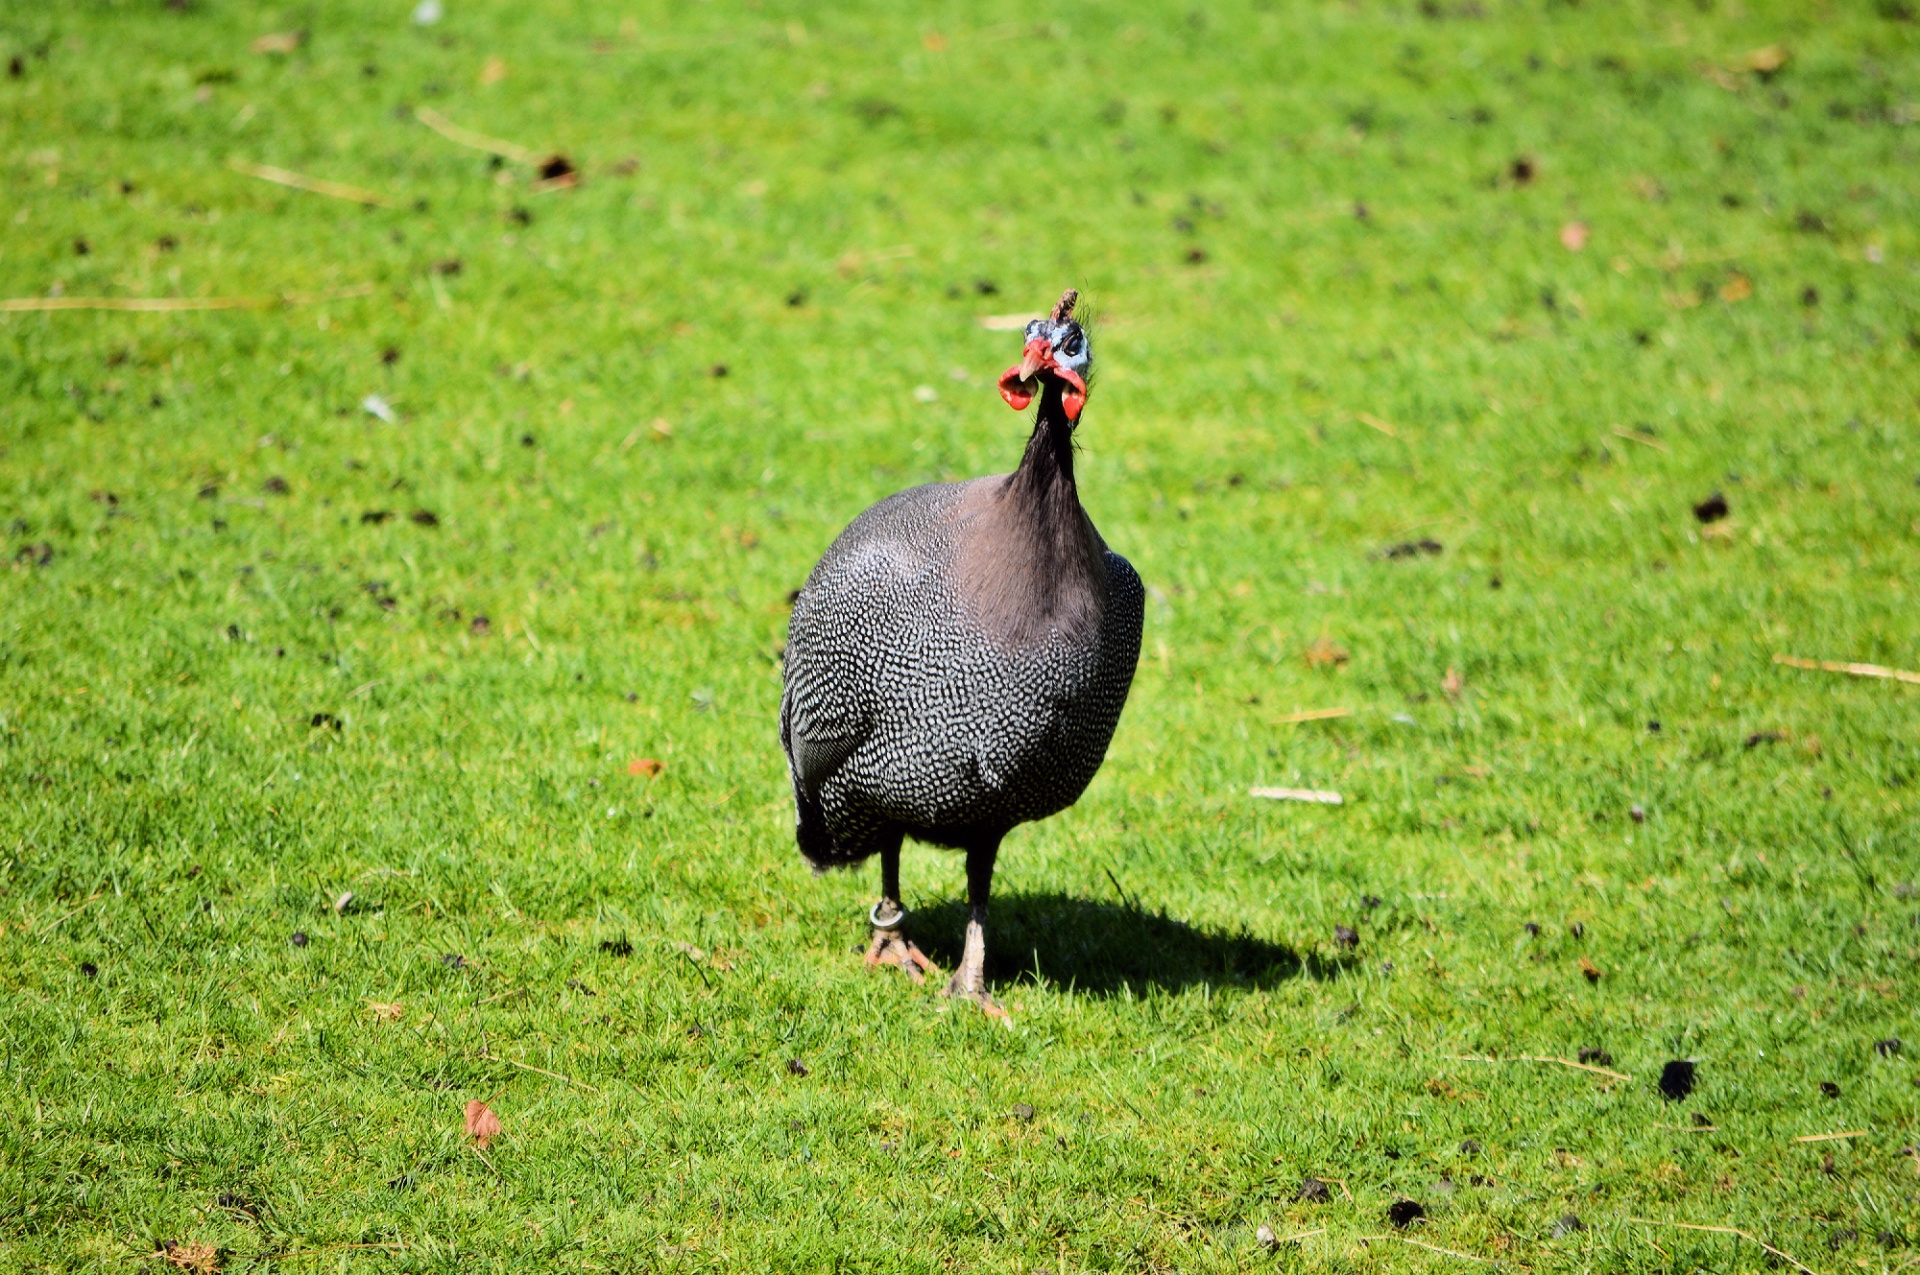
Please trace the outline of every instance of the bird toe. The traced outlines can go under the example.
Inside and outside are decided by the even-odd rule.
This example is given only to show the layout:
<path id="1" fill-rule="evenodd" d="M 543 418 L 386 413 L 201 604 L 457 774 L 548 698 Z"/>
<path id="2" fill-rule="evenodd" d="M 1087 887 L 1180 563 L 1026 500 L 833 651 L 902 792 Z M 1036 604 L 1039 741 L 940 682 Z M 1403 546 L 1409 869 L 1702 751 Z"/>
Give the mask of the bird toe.
<path id="1" fill-rule="evenodd" d="M 892 965 L 901 968 L 918 984 L 924 981 L 923 971 L 932 970 L 937 974 L 937 967 L 912 943 L 904 939 L 895 931 L 875 930 L 863 960 L 865 968 L 871 970 L 881 965 Z"/>
<path id="2" fill-rule="evenodd" d="M 986 1016 L 1010 1025 L 1011 1021 L 1006 1011 L 985 988 L 969 989 L 963 983 L 960 975 L 957 971 L 941 994 L 948 999 L 969 1001 L 977 1005 Z"/>

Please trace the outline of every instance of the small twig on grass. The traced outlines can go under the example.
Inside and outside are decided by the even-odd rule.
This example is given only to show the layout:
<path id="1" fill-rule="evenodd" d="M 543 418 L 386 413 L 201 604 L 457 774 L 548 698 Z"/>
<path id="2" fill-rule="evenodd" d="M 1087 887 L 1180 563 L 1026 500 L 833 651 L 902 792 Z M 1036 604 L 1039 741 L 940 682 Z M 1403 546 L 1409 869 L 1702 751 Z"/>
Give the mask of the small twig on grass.
<path id="1" fill-rule="evenodd" d="M 856 270 L 862 266 L 882 262 L 910 258 L 917 255 L 917 244 L 901 244 L 892 247 L 873 249 L 863 252 L 856 249 L 844 254 L 837 263 L 843 270 L 852 269 Z"/>
<path id="2" fill-rule="evenodd" d="M 235 158 L 229 158 L 228 165 L 234 171 L 263 180 L 289 187 L 367 205 L 394 208 L 402 206 L 388 197 L 359 187 L 320 179 L 272 166 L 252 163 Z"/>
<path id="3" fill-rule="evenodd" d="M 1773 256 L 1787 250 L 1787 245 L 1778 243 L 1770 245 L 1756 245 L 1697 256 L 1689 256 L 1676 260 L 1670 253 L 1650 263 L 1668 273 L 1688 267 L 1758 257 Z"/>
<path id="4" fill-rule="evenodd" d="M 1776 653 L 1772 658 L 1775 663 L 1803 669 L 1843 673 L 1859 677 L 1883 678 L 1916 684 L 1920 684 L 1920 673 L 1865 663 L 1816 660 Z"/>
<path id="5" fill-rule="evenodd" d="M 414 113 L 418 120 L 441 135 L 461 145 L 499 155 L 520 163 L 535 164 L 546 158 L 542 154 L 510 142 L 494 138 L 454 124 L 441 114 L 428 107 L 418 107 Z"/>
<path id="6" fill-rule="evenodd" d="M 732 36 L 728 37 L 693 37 L 672 41 L 643 42 L 638 40 L 617 43 L 606 40 L 594 40 L 589 50 L 596 55 L 624 53 L 653 54 L 658 53 L 676 53 L 723 48 L 746 42 L 751 36 Z"/>
<path id="7" fill-rule="evenodd" d="M 1278 787 L 1255 787 L 1249 790 L 1252 797 L 1264 799 L 1303 802 L 1315 804 L 1338 805 L 1344 804 L 1343 795 L 1335 791 Z"/>
<path id="8" fill-rule="evenodd" d="M 1812 1143 L 1848 1139 L 1865 1136 L 1867 1130 L 1856 1130 L 1797 1136 L 1792 1140 L 1796 1143 Z"/>
<path id="9" fill-rule="evenodd" d="M 471 1151 L 498 1177 L 505 1179 L 497 1168 L 479 1148 L 469 1143 L 466 1148 Z"/>
<path id="10" fill-rule="evenodd" d="M 315 304 L 335 300 L 370 295 L 376 290 L 376 285 L 370 282 L 353 285 L 347 285 L 315 293 L 289 292 L 282 294 L 281 303 L 288 306 Z"/>
<path id="11" fill-rule="evenodd" d="M 39 930 L 29 930 L 28 932 L 37 936 L 43 936 L 78 914 L 92 903 L 105 896 L 105 892 L 99 892 L 89 897 L 80 904 Z"/>
<path id="12" fill-rule="evenodd" d="M 1385 1234 L 1377 1234 L 1355 1237 L 1361 1241 L 1382 1240 L 1394 1240 L 1464 1260 L 1482 1263 L 1488 1263 L 1495 1259 L 1463 1253 L 1401 1235 Z"/>
<path id="13" fill-rule="evenodd" d="M 1137 1197 L 1130 1197 L 1130 1202 L 1185 1226 L 1190 1225 L 1191 1219 L 1171 1214 Z"/>
<path id="14" fill-rule="evenodd" d="M 596 1094 L 601 1093 L 598 1089 L 559 1073 L 491 1054 L 483 1051 L 479 1056 L 484 1059 L 501 1062 L 533 1072 L 548 1076 Z"/>
<path id="15" fill-rule="evenodd" d="M 1783 1251 L 1747 1232 L 1737 1228 L 1677 1222 L 1667 1222 L 1629 1216 L 1626 1221 L 1641 1224 L 1667 1226 L 1696 1231 L 1734 1235 L 1754 1243 L 1807 1275 L 1819 1274 Z"/>
<path id="16" fill-rule="evenodd" d="M 1521 1062 L 1549 1063 L 1603 1075 L 1623 1081 L 1631 1081 L 1632 1077 L 1627 1074 L 1561 1057 L 1520 1055 L 1503 1058 L 1477 1056 L 1447 1055 L 1450 1059 L 1488 1063 Z"/>
<path id="17" fill-rule="evenodd" d="M 153 312 L 176 312 L 266 308 L 315 304 L 328 301 L 371 294 L 376 286 L 369 283 L 333 289 L 319 293 L 287 293 L 278 298 L 262 296 L 163 297 L 159 298 L 111 297 L 40 297 L 0 299 L 0 312 L 84 311 Z"/>
<path id="18" fill-rule="evenodd" d="M 1398 432 L 1393 425 L 1377 416 L 1364 412 L 1355 412 L 1354 419 L 1390 437 L 1399 438 Z"/>
<path id="19" fill-rule="evenodd" d="M 367 1250 L 406 1251 L 407 1245 L 403 1242 L 363 1242 L 334 1244 L 312 1249 L 258 1254 L 248 1259 L 253 1261 L 282 1260 L 314 1256 L 344 1250 Z"/>
<path id="20" fill-rule="evenodd" d="M 1616 425 L 1611 427 L 1611 432 L 1616 436 L 1627 440 L 1636 442 L 1662 452 L 1668 452 L 1669 448 L 1663 443 L 1657 440 L 1629 430 L 1621 426 Z"/>
<path id="21" fill-rule="evenodd" d="M 1345 707 L 1304 710 L 1284 715 L 1276 719 L 1276 724 L 1288 724 L 1348 717 L 1353 715 L 1353 709 Z"/>
<path id="22" fill-rule="evenodd" d="M 0 300 L 0 312 L 92 310 L 150 312 L 196 311 L 270 307 L 275 302 L 266 297 L 135 298 L 85 297 L 63 297 L 21 298 Z"/>
<path id="23" fill-rule="evenodd" d="M 507 990 L 476 1002 L 474 1007 L 484 1005 L 518 994 L 527 992 L 527 988 L 521 987 Z"/>
<path id="24" fill-rule="evenodd" d="M 1275 1239 L 1270 1242 L 1269 1248 L 1276 1249 L 1285 1244 L 1296 1243 L 1315 1236 L 1325 1234 L 1328 1228 L 1322 1227 Z"/>

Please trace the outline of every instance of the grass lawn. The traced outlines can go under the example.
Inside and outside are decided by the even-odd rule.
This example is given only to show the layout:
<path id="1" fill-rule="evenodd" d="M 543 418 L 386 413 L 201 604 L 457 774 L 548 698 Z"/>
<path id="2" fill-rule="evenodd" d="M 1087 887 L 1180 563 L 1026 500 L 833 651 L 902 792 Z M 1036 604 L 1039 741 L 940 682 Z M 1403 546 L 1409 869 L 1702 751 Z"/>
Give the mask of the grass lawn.
<path id="1" fill-rule="evenodd" d="M 241 298 L 251 309 L 6 311 L 0 332 L 0 1269 L 53 1270 L 223 1269 L 696 1271 L 1757 1270 L 1893 1272 L 1920 1260 L 1920 686 L 1775 664 L 1774 654 L 1920 668 L 1920 16 L 1909 3 L 1300 0 L 932 5 L 451 0 L 425 25 L 408 0 L 0 3 L 0 298 Z M 857 960 L 875 869 L 813 879 L 798 858 L 775 718 L 788 595 L 848 519 L 902 486 L 1011 468 L 1028 428 L 992 389 L 1020 342 L 980 318 L 1041 309 L 1072 283 L 1095 315 L 1097 385 L 1080 427 L 1082 499 L 1151 588 L 1141 669 L 1104 770 L 1076 808 L 1008 838 L 996 884 L 990 973 L 1013 1030 Z M 903 873 L 917 939 L 951 967 L 964 922 L 960 858 L 914 847 Z M 234 162 L 360 188 L 375 205 L 261 180 Z M 462 1129 L 469 1101 L 489 1100 L 503 1130 L 483 1151 Z M 1265 785 L 1337 789 L 1340 807 L 1252 799 Z M 1662 1096 L 1670 1061 L 1695 1062 L 1691 1094 Z M 581 180 L 540 184 L 549 152 Z"/>

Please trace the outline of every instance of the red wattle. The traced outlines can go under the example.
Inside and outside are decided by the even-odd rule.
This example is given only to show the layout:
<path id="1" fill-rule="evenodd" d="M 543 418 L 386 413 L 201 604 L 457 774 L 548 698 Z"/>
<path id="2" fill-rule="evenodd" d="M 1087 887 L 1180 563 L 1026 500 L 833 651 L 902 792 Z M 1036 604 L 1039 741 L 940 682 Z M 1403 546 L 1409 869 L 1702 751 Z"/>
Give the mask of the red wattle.
<path id="1" fill-rule="evenodd" d="M 998 387 L 1003 399 L 1015 410 L 1024 410 L 1032 400 L 1034 381 L 1030 380 L 1023 381 L 1020 377 L 1020 368 L 1016 366 L 1008 369 L 999 380 Z"/>
<path id="2" fill-rule="evenodd" d="M 1083 378 L 1071 369 L 1061 368 L 1056 365 L 1055 372 L 1068 386 L 1062 393 L 1062 406 L 1068 420 L 1074 423 L 1083 408 L 1086 398 L 1086 387 Z"/>

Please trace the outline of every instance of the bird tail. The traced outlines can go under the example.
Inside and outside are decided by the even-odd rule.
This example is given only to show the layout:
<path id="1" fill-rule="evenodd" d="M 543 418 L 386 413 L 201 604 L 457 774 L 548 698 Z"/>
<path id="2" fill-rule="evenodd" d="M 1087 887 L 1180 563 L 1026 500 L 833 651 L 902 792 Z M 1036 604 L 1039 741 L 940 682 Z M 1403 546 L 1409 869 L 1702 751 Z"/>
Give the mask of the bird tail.
<path id="1" fill-rule="evenodd" d="M 796 839 L 799 850 L 818 875 L 833 866 L 845 866 L 848 857 L 838 852 L 818 796 L 808 790 L 795 778 L 793 785 L 796 813 Z"/>
<path id="2" fill-rule="evenodd" d="M 848 857 L 836 852 L 836 845 L 818 795 L 803 778 L 795 761 L 790 699 L 783 694 L 780 713 L 780 731 L 783 748 L 787 755 L 790 780 L 795 803 L 796 839 L 799 850 L 818 876 L 830 867 L 843 865 Z"/>

